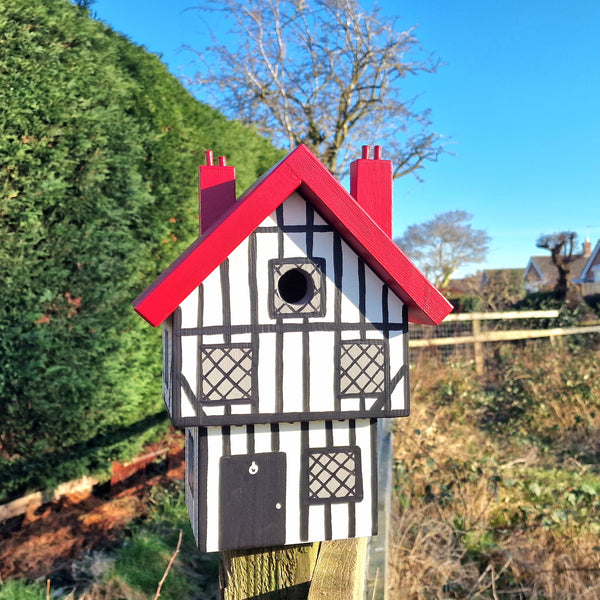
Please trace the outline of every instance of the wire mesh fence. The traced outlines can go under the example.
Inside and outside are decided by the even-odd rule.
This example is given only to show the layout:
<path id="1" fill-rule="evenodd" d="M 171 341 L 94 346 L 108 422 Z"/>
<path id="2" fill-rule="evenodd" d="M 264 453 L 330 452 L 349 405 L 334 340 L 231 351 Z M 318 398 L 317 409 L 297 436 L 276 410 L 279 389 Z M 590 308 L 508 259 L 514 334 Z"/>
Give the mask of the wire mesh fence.
<path id="1" fill-rule="evenodd" d="M 560 312 L 556 310 L 544 311 L 518 311 L 491 313 L 464 313 L 448 316 L 442 324 L 436 327 L 417 325 L 411 326 L 409 347 L 411 362 L 417 362 L 423 355 L 434 356 L 443 361 L 454 359 L 474 360 L 478 371 L 483 374 L 485 362 L 493 353 L 495 344 L 511 342 L 520 344 L 524 340 L 537 340 L 536 343 L 552 343 L 554 339 L 564 335 L 595 334 L 600 333 L 600 324 L 571 327 L 556 327 L 555 320 Z"/>

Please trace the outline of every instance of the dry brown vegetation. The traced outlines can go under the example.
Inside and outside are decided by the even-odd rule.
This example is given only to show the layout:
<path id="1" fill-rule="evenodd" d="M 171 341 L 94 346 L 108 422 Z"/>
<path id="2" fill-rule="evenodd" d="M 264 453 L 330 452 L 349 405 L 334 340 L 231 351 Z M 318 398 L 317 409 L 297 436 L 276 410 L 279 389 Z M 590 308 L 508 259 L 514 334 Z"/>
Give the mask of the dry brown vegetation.
<path id="1" fill-rule="evenodd" d="M 589 343 L 577 346 L 540 344 L 525 347 L 504 345 L 496 351 L 485 378 L 476 378 L 473 364 L 463 361 L 441 363 L 424 358 L 414 365 L 411 416 L 398 422 L 395 451 L 395 505 L 391 545 L 391 598 L 407 600 L 459 598 L 570 599 L 599 599 L 600 591 L 600 348 Z"/>

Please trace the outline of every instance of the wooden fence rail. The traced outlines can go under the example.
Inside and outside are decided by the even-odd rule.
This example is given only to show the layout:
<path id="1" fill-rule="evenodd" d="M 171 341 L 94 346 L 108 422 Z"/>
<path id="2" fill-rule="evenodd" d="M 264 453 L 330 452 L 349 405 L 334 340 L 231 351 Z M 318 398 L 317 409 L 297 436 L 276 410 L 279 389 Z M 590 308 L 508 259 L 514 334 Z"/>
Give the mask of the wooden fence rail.
<path id="1" fill-rule="evenodd" d="M 481 328 L 481 321 L 497 320 L 508 321 L 520 319 L 556 318 L 560 312 L 556 310 L 548 310 L 544 311 L 514 311 L 490 313 L 462 313 L 446 317 L 443 324 L 455 322 L 472 322 L 471 334 L 442 337 L 432 337 L 409 340 L 409 348 L 420 348 L 463 345 L 468 344 L 473 345 L 476 369 L 479 374 L 484 374 L 484 363 L 483 344 L 489 342 L 508 341 L 541 338 L 553 338 L 566 335 L 600 333 L 600 322 L 581 326 L 552 328 L 485 331 Z"/>

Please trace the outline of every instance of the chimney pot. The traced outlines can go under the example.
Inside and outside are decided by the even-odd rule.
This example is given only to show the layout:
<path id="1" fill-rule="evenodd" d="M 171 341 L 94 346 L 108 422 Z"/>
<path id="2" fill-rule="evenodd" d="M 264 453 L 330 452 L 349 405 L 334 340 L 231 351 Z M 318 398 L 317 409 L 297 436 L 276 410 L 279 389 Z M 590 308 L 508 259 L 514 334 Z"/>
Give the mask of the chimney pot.
<path id="1" fill-rule="evenodd" d="M 370 160 L 370 146 L 362 146 L 362 158 L 354 161 L 350 166 L 350 193 L 355 200 L 370 216 L 390 238 L 392 234 L 392 188 L 393 174 L 391 161 L 381 159 L 382 151 L 381 146 L 375 146 L 375 160 Z"/>
<path id="2" fill-rule="evenodd" d="M 200 235 L 204 234 L 211 227 L 234 205 L 236 199 L 235 192 L 235 184 L 236 178 L 235 167 L 226 166 L 226 158 L 221 155 L 218 159 L 218 165 L 214 164 L 213 152 L 209 150 L 206 153 L 206 165 L 201 165 L 199 169 L 199 198 L 200 220 Z"/>

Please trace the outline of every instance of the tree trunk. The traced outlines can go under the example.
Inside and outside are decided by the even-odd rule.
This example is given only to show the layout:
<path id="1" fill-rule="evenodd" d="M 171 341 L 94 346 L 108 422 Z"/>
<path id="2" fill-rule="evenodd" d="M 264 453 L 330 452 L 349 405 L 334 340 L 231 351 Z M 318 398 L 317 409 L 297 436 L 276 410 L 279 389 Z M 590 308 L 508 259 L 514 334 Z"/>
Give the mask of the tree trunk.
<path id="1" fill-rule="evenodd" d="M 569 283 L 568 278 L 570 271 L 568 264 L 568 259 L 564 258 L 560 253 L 560 248 L 557 253 L 553 248 L 552 253 L 552 260 L 558 271 L 558 276 L 556 284 L 554 288 L 554 292 L 557 298 L 562 301 L 566 299 Z"/>

